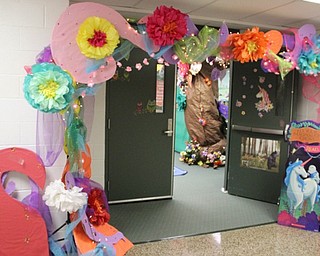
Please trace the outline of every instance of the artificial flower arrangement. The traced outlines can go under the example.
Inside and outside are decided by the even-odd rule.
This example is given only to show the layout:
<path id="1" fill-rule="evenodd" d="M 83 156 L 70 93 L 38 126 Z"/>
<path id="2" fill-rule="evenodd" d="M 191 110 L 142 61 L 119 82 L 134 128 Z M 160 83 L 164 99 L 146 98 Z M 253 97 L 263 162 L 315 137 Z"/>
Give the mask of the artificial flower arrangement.
<path id="1" fill-rule="evenodd" d="M 192 140 L 187 143 L 185 150 L 180 152 L 180 156 L 179 160 L 188 164 L 189 165 L 198 165 L 206 168 L 211 167 L 215 169 L 217 168 L 225 165 L 225 156 L 224 152 L 216 151 L 211 150 L 210 147 L 203 146 L 199 146 L 201 145 L 196 141 Z"/>

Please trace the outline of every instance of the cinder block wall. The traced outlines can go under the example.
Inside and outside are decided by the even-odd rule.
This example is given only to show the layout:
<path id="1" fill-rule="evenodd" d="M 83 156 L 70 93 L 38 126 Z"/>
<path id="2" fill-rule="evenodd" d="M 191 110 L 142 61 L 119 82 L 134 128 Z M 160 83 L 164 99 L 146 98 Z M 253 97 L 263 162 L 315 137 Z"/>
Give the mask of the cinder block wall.
<path id="1" fill-rule="evenodd" d="M 0 0 L 0 32 L 1 36 L 0 45 L 0 86 L 1 90 L 0 97 L 0 149 L 11 147 L 22 147 L 35 151 L 36 135 L 36 117 L 37 111 L 30 106 L 24 98 L 23 93 L 23 81 L 26 74 L 23 66 L 34 64 L 36 55 L 46 46 L 50 44 L 51 36 L 54 25 L 62 13 L 69 5 L 69 0 Z M 94 121 L 89 143 L 92 153 L 92 178 L 96 180 L 103 185 L 104 175 L 104 130 L 105 88 L 101 88 L 97 94 Z M 17 190 L 14 195 L 20 200 L 30 192 L 30 186 L 27 180 L 24 176 L 15 173 L 9 177 L 16 183 Z M 66 160 L 64 152 L 62 152 L 53 167 L 46 168 L 47 176 L 47 184 L 53 180 L 60 178 Z M 66 215 L 52 209 L 52 216 L 56 228 L 66 220 Z M 56 236 L 63 237 L 62 233 Z"/>

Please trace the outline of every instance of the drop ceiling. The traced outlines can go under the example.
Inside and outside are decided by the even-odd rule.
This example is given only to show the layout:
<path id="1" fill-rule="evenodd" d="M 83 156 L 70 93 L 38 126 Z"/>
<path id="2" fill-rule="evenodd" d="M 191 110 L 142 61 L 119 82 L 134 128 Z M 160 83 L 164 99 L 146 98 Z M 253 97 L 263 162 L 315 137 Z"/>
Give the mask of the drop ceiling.
<path id="1" fill-rule="evenodd" d="M 229 28 L 242 29 L 250 28 L 254 26 L 258 26 L 262 29 L 275 29 L 282 30 L 295 27 L 298 28 L 305 24 L 314 24 L 319 34 L 320 28 L 320 4 L 311 3 L 300 0 L 94 0 L 89 2 L 94 2 L 106 5 L 121 13 L 124 17 L 137 19 L 152 13 L 156 7 L 162 5 L 171 6 L 189 15 L 192 20 L 195 24 L 202 25 L 215 26 L 219 27 L 225 21 Z M 71 0 L 70 4 L 89 1 L 77 0 Z"/>

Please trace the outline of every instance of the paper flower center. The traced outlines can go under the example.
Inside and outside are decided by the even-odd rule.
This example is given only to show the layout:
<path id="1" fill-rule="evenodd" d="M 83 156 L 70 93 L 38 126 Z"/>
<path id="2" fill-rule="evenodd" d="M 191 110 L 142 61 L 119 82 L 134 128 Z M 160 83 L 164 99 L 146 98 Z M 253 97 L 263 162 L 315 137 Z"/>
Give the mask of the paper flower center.
<path id="1" fill-rule="evenodd" d="M 257 46 L 255 42 L 251 41 L 250 40 L 247 44 L 247 48 L 250 55 L 252 52 L 256 52 L 257 50 Z"/>
<path id="2" fill-rule="evenodd" d="M 58 89 L 59 85 L 59 84 L 52 80 L 50 80 L 43 84 L 39 85 L 39 93 L 43 95 L 47 98 L 54 98 L 56 95 L 56 90 Z"/>
<path id="3" fill-rule="evenodd" d="M 314 61 L 310 64 L 311 68 L 316 69 L 314 68 L 318 68 L 318 64 Z"/>
<path id="4" fill-rule="evenodd" d="M 100 30 L 96 31 L 97 30 L 94 30 L 94 34 L 92 38 L 88 38 L 88 43 L 93 46 L 96 47 L 103 47 L 107 42 L 107 37 L 106 33 Z"/>
<path id="5" fill-rule="evenodd" d="M 177 26 L 175 22 L 168 22 L 164 25 L 163 29 L 164 33 L 171 33 L 173 30 L 174 34 L 176 29 L 177 29 Z"/>

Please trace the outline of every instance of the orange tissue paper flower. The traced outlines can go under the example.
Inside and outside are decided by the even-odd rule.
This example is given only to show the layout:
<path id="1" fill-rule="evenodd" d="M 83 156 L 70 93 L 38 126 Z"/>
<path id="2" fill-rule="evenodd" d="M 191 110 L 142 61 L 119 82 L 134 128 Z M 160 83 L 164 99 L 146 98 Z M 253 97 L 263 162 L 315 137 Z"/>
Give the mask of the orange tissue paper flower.
<path id="1" fill-rule="evenodd" d="M 228 36 L 227 41 L 232 48 L 233 55 L 234 59 L 243 63 L 252 61 L 256 61 L 262 58 L 265 53 L 267 49 L 268 44 L 268 40 L 264 32 L 259 31 L 258 27 L 253 27 L 252 30 L 248 29 L 242 34 L 232 34 Z"/>

